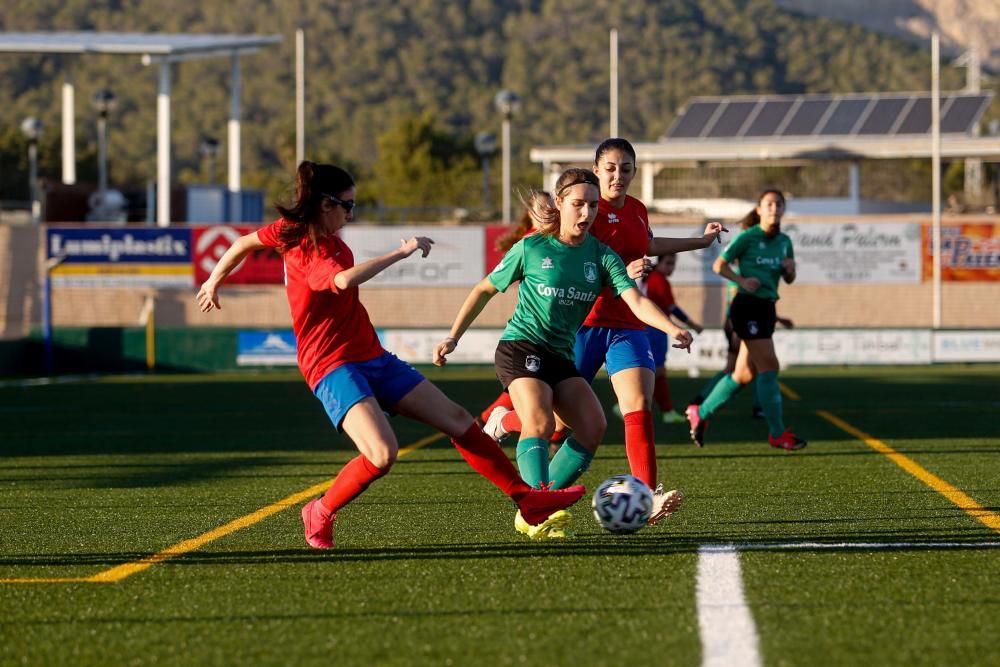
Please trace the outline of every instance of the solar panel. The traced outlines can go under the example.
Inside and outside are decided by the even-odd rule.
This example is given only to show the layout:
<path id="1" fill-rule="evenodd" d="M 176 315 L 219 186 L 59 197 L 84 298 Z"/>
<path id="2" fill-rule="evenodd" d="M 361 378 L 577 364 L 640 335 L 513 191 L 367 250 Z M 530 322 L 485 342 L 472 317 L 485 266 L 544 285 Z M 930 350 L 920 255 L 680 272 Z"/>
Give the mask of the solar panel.
<path id="1" fill-rule="evenodd" d="M 926 93 L 895 93 L 882 95 L 801 95 L 721 98 L 698 98 L 690 103 L 673 124 L 667 135 L 668 139 L 707 139 L 772 138 L 859 136 L 868 138 L 927 134 L 931 128 L 931 111 L 930 96 Z M 952 92 L 942 96 L 941 133 L 968 133 L 982 115 L 992 99 L 994 93 L 964 93 Z"/>
<path id="2" fill-rule="evenodd" d="M 924 134 L 930 131 L 932 119 L 932 112 L 931 99 L 928 97 L 920 97 L 915 99 L 913 104 L 906 113 L 904 118 L 896 130 L 895 134 L 899 135 L 916 134 Z"/>
<path id="3" fill-rule="evenodd" d="M 850 134 L 857 124 L 863 113 L 870 103 L 871 99 L 839 99 L 836 103 L 832 113 L 819 131 L 819 135 L 845 135 Z"/>
<path id="4" fill-rule="evenodd" d="M 744 133 L 744 136 L 753 137 L 772 136 L 779 127 L 793 104 L 792 100 L 780 99 L 778 100 L 769 100 L 761 107 L 753 121 Z"/>
<path id="5" fill-rule="evenodd" d="M 757 105 L 757 101 L 732 101 L 723 110 L 709 130 L 706 136 L 711 137 L 736 137 L 749 115 Z"/>
<path id="6" fill-rule="evenodd" d="M 982 95 L 957 96 L 952 96 L 951 104 L 943 109 L 944 113 L 941 120 L 941 133 L 964 133 L 969 132 L 987 105 L 989 97 Z"/>
<path id="7" fill-rule="evenodd" d="M 896 98 L 880 98 L 870 111 L 857 132 L 860 135 L 888 135 L 896 123 L 897 118 L 908 102 L 908 98 Z"/>
<path id="8" fill-rule="evenodd" d="M 791 117 L 786 126 L 779 132 L 783 136 L 811 135 L 831 104 L 831 99 L 822 100 L 803 100 Z"/>
<path id="9" fill-rule="evenodd" d="M 677 138 L 692 138 L 699 137 L 710 119 L 719 106 L 720 102 L 714 101 L 712 102 L 692 102 L 675 122 L 668 133 L 668 137 Z"/>

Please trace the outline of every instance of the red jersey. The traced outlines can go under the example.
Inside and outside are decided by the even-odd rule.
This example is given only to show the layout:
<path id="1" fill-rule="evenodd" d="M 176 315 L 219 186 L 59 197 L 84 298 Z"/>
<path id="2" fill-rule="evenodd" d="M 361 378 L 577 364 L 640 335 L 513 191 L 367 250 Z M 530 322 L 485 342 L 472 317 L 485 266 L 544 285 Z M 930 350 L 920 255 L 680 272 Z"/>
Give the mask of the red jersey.
<path id="1" fill-rule="evenodd" d="M 645 284 L 646 290 L 646 296 L 659 306 L 665 313 L 669 314 L 672 306 L 676 303 L 669 280 L 659 271 L 653 270 L 646 278 Z"/>
<path id="2" fill-rule="evenodd" d="M 591 234 L 614 250 L 627 266 L 631 262 L 646 256 L 652 234 L 648 224 L 648 215 L 646 207 L 637 199 L 627 195 L 622 209 L 616 209 L 604 199 L 600 199 L 598 214 L 590 230 Z M 603 289 L 583 324 L 587 326 L 633 329 L 645 329 L 646 325 L 639 320 L 624 301 L 616 297 L 612 289 Z"/>
<path id="3" fill-rule="evenodd" d="M 308 239 L 301 244 L 283 253 L 286 289 L 297 345 L 298 365 L 310 388 L 314 388 L 328 373 L 344 363 L 366 361 L 376 358 L 384 352 L 368 314 L 359 299 L 358 287 L 340 290 L 332 282 L 337 273 L 354 266 L 353 254 L 347 245 L 337 236 L 321 238 L 315 251 Z M 265 246 L 276 247 L 280 245 L 278 233 L 284 221 L 279 220 L 258 230 L 258 237 Z"/>

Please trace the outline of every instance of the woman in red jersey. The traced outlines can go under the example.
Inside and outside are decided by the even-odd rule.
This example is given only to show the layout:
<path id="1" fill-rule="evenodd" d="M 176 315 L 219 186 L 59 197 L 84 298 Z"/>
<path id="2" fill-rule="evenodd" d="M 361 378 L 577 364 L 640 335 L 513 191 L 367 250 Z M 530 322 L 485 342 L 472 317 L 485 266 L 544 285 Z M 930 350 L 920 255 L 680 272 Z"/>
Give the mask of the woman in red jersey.
<path id="1" fill-rule="evenodd" d="M 651 404 L 655 378 L 655 368 L 644 326 L 609 290 L 599 296 L 577 336 L 576 363 L 583 377 L 592 381 L 603 364 L 606 368 L 625 423 L 625 446 L 632 474 L 647 483 L 654 491 L 654 510 L 649 523 L 654 524 L 674 512 L 681 504 L 683 496 L 679 491 L 665 491 L 657 482 L 656 461 Z M 626 193 L 636 173 L 636 153 L 630 142 L 621 138 L 609 138 L 596 148 L 593 171 L 599 177 L 601 194 L 598 216 L 589 232 L 616 251 L 627 265 L 641 263 L 646 274 L 652 267 L 646 257 L 706 248 L 726 230 L 717 222 L 706 226 L 703 236 L 695 238 L 672 238 L 654 237 L 648 223 L 648 213 L 642 202 Z"/>
<path id="2" fill-rule="evenodd" d="M 392 265 L 419 251 L 426 258 L 434 241 L 423 236 L 402 240 L 399 248 L 357 265 L 350 249 L 337 234 L 353 218 L 356 190 L 353 178 L 340 167 L 305 161 L 298 167 L 294 200 L 290 206 L 278 206 L 279 220 L 239 239 L 228 249 L 196 295 L 203 313 L 220 307 L 218 288 L 249 252 L 266 247 L 277 248 L 284 258 L 286 291 L 296 338 L 299 366 L 309 386 L 322 403 L 335 427 L 348 435 L 361 453 L 342 468 L 327 493 L 301 508 L 306 542 L 316 548 L 333 548 L 333 525 L 337 512 L 388 472 L 397 456 L 398 444 L 385 413 L 405 415 L 446 433 L 468 463 L 515 501 L 526 522 L 535 525 L 579 499 L 585 490 L 580 485 L 561 491 L 541 491 L 527 486 L 500 448 L 475 424 L 470 413 L 452 401 L 413 368 L 382 348 L 367 312 L 359 300 L 358 286 Z"/>

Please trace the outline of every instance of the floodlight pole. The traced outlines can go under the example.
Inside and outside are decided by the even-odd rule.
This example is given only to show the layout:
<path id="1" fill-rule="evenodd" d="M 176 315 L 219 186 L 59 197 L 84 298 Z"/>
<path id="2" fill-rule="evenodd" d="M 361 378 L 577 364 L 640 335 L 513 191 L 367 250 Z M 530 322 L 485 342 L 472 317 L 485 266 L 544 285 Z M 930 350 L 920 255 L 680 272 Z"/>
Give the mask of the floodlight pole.
<path id="1" fill-rule="evenodd" d="M 67 81 L 62 84 L 62 183 L 69 185 L 75 184 L 76 180 L 75 147 L 75 93 L 73 83 Z"/>
<path id="2" fill-rule="evenodd" d="M 609 137 L 619 137 L 618 122 L 618 108 L 619 104 L 618 95 L 618 33 L 617 29 L 611 29 L 610 34 L 610 103 L 609 116 L 610 118 Z"/>
<path id="3" fill-rule="evenodd" d="M 231 57 L 231 86 L 230 117 L 228 123 L 228 184 L 230 203 L 230 221 L 235 222 L 242 221 L 241 172 L 241 149 L 240 145 L 241 133 L 241 106 L 240 55 L 238 51 L 233 51 Z"/>
<path id="4" fill-rule="evenodd" d="M 932 205 L 932 327 L 938 330 L 942 324 L 941 245 L 941 172 L 940 99 L 940 35 L 935 31 L 932 36 Z"/>
<path id="5" fill-rule="evenodd" d="M 502 200 L 503 224 L 511 224 L 511 159 L 510 155 L 511 147 L 510 124 L 511 117 L 520 109 L 520 97 L 512 91 L 504 89 L 497 93 L 494 99 L 495 107 L 502 117 L 502 181 L 503 185 Z"/>
<path id="6" fill-rule="evenodd" d="M 300 28 L 296 30 L 296 149 L 295 164 L 297 168 L 305 158 L 305 117 L 304 106 L 305 102 L 304 43 L 304 30 Z"/>
<path id="7" fill-rule="evenodd" d="M 163 58 L 160 62 L 159 83 L 157 99 L 157 188 L 156 217 L 157 225 L 161 227 L 169 226 L 171 215 L 170 195 L 171 185 L 170 125 L 171 65 L 169 58 Z"/>

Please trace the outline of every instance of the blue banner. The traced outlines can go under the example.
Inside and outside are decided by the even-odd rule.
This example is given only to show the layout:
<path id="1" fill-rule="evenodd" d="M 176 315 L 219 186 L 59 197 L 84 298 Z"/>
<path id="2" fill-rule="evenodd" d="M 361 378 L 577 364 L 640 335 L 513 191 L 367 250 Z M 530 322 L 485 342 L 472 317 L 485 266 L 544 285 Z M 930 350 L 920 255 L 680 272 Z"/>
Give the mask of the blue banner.
<path id="1" fill-rule="evenodd" d="M 50 227 L 47 231 L 46 256 L 50 258 L 61 257 L 65 263 L 134 263 L 147 264 L 160 263 L 191 264 L 191 230 L 187 228 L 99 228 L 77 227 L 70 228 Z"/>

